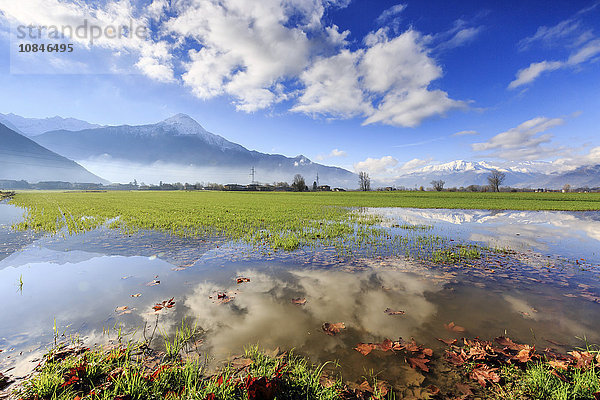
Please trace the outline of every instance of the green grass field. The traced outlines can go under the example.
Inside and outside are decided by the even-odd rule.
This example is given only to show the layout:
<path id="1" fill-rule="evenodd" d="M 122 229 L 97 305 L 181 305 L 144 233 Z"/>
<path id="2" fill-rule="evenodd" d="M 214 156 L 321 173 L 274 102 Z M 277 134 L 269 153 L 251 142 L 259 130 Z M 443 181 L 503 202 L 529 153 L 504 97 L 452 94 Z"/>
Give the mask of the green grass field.
<path id="1" fill-rule="evenodd" d="M 379 219 L 350 212 L 359 207 L 398 207 L 535 210 L 600 210 L 600 194 L 524 193 L 407 192 L 347 192 L 291 193 L 231 192 L 167 192 L 149 191 L 141 192 L 32 192 L 19 192 L 10 202 L 27 210 L 26 219 L 17 228 L 49 232 L 56 232 L 66 227 L 71 234 L 91 230 L 109 222 L 112 228 L 119 228 L 125 231 L 156 230 L 184 236 L 199 235 L 219 235 L 252 243 L 290 250 L 303 245 L 310 245 L 316 242 L 346 247 L 367 241 L 377 244 L 390 239 L 384 231 L 373 226 Z"/>

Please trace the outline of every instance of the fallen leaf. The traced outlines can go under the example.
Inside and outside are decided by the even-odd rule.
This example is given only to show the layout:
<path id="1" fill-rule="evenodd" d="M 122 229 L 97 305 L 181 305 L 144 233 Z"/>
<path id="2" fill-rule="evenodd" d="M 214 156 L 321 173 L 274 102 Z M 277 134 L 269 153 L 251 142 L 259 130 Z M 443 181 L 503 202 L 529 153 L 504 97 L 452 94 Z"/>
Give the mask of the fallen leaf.
<path id="1" fill-rule="evenodd" d="M 455 352 L 446 351 L 446 360 L 452 364 L 458 366 L 459 366 L 465 363 L 465 360 L 461 354 L 453 353 Z"/>
<path id="2" fill-rule="evenodd" d="M 366 379 L 364 382 L 359 385 L 358 385 L 357 389 L 361 392 L 365 392 L 372 393 L 373 391 L 373 389 Z"/>
<path id="3" fill-rule="evenodd" d="M 133 298 L 136 298 L 141 296 L 141 293 L 135 293 L 137 294 L 133 294 L 129 295 Z"/>
<path id="4" fill-rule="evenodd" d="M 291 301 L 292 303 L 298 305 L 302 305 L 306 304 L 306 298 L 295 298 L 291 299 Z"/>
<path id="5" fill-rule="evenodd" d="M 322 325 L 322 330 L 328 335 L 333 336 L 339 333 L 341 329 L 345 329 L 345 325 L 343 322 L 337 323 L 331 323 L 327 322 Z"/>
<path id="6" fill-rule="evenodd" d="M 391 350 L 393 346 L 393 342 L 389 339 L 386 338 L 382 343 L 376 345 L 379 350 L 385 351 L 383 352 Z"/>
<path id="7" fill-rule="evenodd" d="M 453 322 L 448 323 L 450 324 L 444 324 L 444 327 L 448 330 L 454 332 L 460 333 L 465 332 L 465 328 L 457 325 Z"/>
<path id="8" fill-rule="evenodd" d="M 160 284 L 160 280 L 156 280 L 156 279 L 152 281 L 147 283 L 146 285 L 149 286 L 155 286 Z"/>
<path id="9" fill-rule="evenodd" d="M 457 383 L 456 386 L 456 387 L 463 395 L 468 396 L 472 396 L 473 394 L 473 393 L 470 387 L 466 384 L 461 383 Z"/>
<path id="10" fill-rule="evenodd" d="M 568 366 L 568 364 L 566 361 L 552 360 L 548 362 L 549 365 L 555 369 L 566 370 L 567 370 Z"/>
<path id="11" fill-rule="evenodd" d="M 500 381 L 500 376 L 496 372 L 498 368 L 490 368 L 489 366 L 482 364 L 478 364 L 472 371 L 470 375 L 471 379 L 476 380 L 483 386 L 485 387 L 487 381 L 491 382 L 496 383 Z"/>
<path id="12" fill-rule="evenodd" d="M 250 282 L 250 278 L 242 277 L 237 277 L 236 280 L 237 284 L 240 284 L 246 282 Z"/>
<path id="13" fill-rule="evenodd" d="M 405 313 L 405 311 L 399 310 L 394 310 L 390 308 L 387 308 L 383 311 L 388 315 L 404 315 Z"/>
<path id="14" fill-rule="evenodd" d="M 535 347 L 531 347 L 527 345 L 525 345 L 525 347 L 521 349 L 518 353 L 514 358 L 523 363 L 525 363 L 531 360 L 531 356 L 535 351 Z"/>
<path id="15" fill-rule="evenodd" d="M 115 309 L 115 312 L 122 312 L 128 309 L 130 307 L 126 306 L 120 306 Z"/>
<path id="16" fill-rule="evenodd" d="M 426 356 L 431 357 L 433 354 L 433 350 L 428 348 L 424 348 L 422 351 L 422 355 L 423 354 Z"/>
<path id="17" fill-rule="evenodd" d="M 575 366 L 577 368 L 579 368 L 586 369 L 592 365 L 593 365 L 594 359 L 595 356 L 587 351 L 583 352 L 575 351 L 571 351 L 573 352 L 568 352 L 576 361 L 577 362 Z"/>
<path id="18" fill-rule="evenodd" d="M 376 348 L 376 345 L 372 343 L 358 343 L 356 347 L 354 349 L 358 351 L 360 353 L 365 356 L 369 354 L 370 352 Z"/>
<path id="19" fill-rule="evenodd" d="M 153 308 L 156 313 L 164 308 L 170 308 L 174 307 L 175 304 L 174 297 L 173 297 L 168 300 L 166 300 L 160 303 L 156 303 L 152 308 Z"/>
<path id="20" fill-rule="evenodd" d="M 251 359 L 242 357 L 236 357 L 230 362 L 230 366 L 235 369 L 239 371 L 253 364 L 253 362 Z"/>
<path id="21" fill-rule="evenodd" d="M 503 337 L 505 336 L 500 336 L 495 339 L 496 343 L 497 343 L 502 346 L 509 348 L 509 349 L 519 351 L 524 348 L 525 345 L 521 345 L 514 342 L 509 338 Z"/>
<path id="22" fill-rule="evenodd" d="M 420 369 L 425 372 L 429 372 L 429 368 L 426 364 L 431 360 L 424 358 L 408 358 L 407 360 L 410 366 L 415 369 L 419 368 Z"/>

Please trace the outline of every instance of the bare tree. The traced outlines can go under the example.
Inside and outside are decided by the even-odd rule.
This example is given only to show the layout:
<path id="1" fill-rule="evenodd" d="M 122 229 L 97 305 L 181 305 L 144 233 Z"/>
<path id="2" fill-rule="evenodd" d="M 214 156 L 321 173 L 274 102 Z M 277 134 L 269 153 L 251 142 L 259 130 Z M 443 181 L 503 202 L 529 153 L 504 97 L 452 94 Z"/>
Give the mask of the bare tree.
<path id="1" fill-rule="evenodd" d="M 442 191 L 445 183 L 445 181 L 441 180 L 434 180 L 430 182 L 435 190 L 438 191 Z"/>
<path id="2" fill-rule="evenodd" d="M 298 174 L 297 173 L 294 177 L 292 185 L 291 185 L 294 191 L 302 192 L 305 191 L 306 187 L 305 181 L 302 175 Z"/>
<path id="3" fill-rule="evenodd" d="M 370 191 L 371 187 L 370 186 L 370 179 L 369 175 L 366 172 L 363 171 L 359 172 L 359 187 L 361 191 Z"/>
<path id="4" fill-rule="evenodd" d="M 499 188 L 505 179 L 506 175 L 502 172 L 497 170 L 492 170 L 487 178 L 489 184 L 493 192 L 499 192 Z"/>
<path id="5" fill-rule="evenodd" d="M 567 184 L 564 185 L 562 190 L 565 194 L 566 193 L 570 192 L 571 188 L 571 185 L 567 183 Z"/>

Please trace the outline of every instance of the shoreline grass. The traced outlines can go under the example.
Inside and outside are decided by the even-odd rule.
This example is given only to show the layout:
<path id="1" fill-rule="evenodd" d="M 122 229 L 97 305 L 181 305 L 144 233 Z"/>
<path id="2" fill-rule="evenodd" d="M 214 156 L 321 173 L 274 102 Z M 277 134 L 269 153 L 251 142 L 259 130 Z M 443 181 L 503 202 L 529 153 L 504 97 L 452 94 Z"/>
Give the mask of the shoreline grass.
<path id="1" fill-rule="evenodd" d="M 308 400 L 393 399 L 403 394 L 394 392 L 395 382 L 378 381 L 376 377 L 363 377 L 364 383 L 345 382 L 339 372 L 340 365 L 336 363 L 312 364 L 305 358 L 291 352 L 264 352 L 256 345 L 247 346 L 241 355 L 231 357 L 215 370 L 209 370 L 200 352 L 194 357 L 189 357 L 190 352 L 177 344 L 183 339 L 175 334 L 170 347 L 179 347 L 179 351 L 169 354 L 149 349 L 144 342 L 131 342 L 89 348 L 76 344 L 57 344 L 45 355 L 34 373 L 12 388 L 12 394 L 23 400 L 122 399 L 152 399 L 245 400 L 304 399 Z M 494 342 L 463 338 L 462 342 L 450 344 L 443 357 L 437 356 L 423 371 L 434 380 L 418 383 L 430 394 L 430 398 L 467 398 L 496 399 L 557 400 L 586 399 L 595 400 L 600 393 L 600 352 L 589 346 L 562 355 L 550 352 L 536 353 L 535 347 L 516 343 L 505 337 L 498 337 Z M 400 353 L 398 363 L 407 362 Z M 183 341 L 190 342 L 194 338 L 188 337 Z M 410 364 L 415 370 L 421 367 Z M 449 380 L 440 375 L 448 375 Z"/>

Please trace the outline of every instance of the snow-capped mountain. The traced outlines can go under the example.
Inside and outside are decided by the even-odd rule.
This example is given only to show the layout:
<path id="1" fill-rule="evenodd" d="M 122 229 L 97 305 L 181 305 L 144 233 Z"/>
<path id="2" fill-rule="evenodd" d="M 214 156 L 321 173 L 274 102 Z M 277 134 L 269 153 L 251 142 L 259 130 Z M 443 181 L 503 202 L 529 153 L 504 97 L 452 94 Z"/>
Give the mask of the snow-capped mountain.
<path id="1" fill-rule="evenodd" d="M 403 186 L 409 188 L 421 186 L 428 187 L 433 180 L 444 180 L 446 188 L 455 187 L 466 187 L 470 185 L 488 185 L 487 179 L 491 171 L 496 170 L 503 172 L 505 176 L 504 186 L 527 188 L 551 188 L 558 189 L 568 183 L 573 187 L 580 187 L 584 186 L 595 187 L 600 186 L 600 170 L 593 166 L 582 167 L 575 169 L 555 165 L 549 162 L 539 161 L 510 162 L 499 164 L 483 161 L 476 162 L 472 161 L 457 160 L 445 163 L 428 165 L 405 174 L 397 178 L 393 183 L 397 186 Z"/>
<path id="2" fill-rule="evenodd" d="M 184 114 L 178 114 L 155 124 L 132 126 L 128 125 L 103 127 L 78 131 L 59 130 L 47 132 L 34 138 L 38 143 L 62 155 L 76 160 L 92 171 L 102 172 L 103 176 L 115 181 L 128 182 L 134 179 L 148 183 L 176 181 L 198 182 L 249 183 L 251 168 L 254 168 L 255 179 L 264 182 L 285 181 L 290 183 L 296 173 L 302 174 L 309 185 L 319 176 L 319 183 L 333 186 L 356 187 L 358 181 L 356 175 L 345 169 L 318 164 L 301 155 L 293 158 L 275 154 L 267 154 L 249 150 L 242 146 L 207 131 L 195 120 Z"/>
<path id="3" fill-rule="evenodd" d="M 88 123 L 88 122 L 72 118 L 63 118 L 58 116 L 46 118 L 26 118 L 12 113 L 6 114 L 0 114 L 0 122 L 11 129 L 30 137 L 35 136 L 50 131 L 62 129 L 66 130 L 75 131 L 85 129 L 101 127 L 100 125 Z"/>

